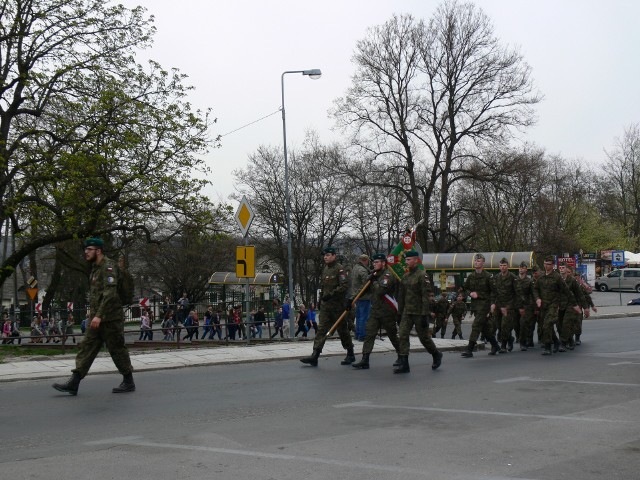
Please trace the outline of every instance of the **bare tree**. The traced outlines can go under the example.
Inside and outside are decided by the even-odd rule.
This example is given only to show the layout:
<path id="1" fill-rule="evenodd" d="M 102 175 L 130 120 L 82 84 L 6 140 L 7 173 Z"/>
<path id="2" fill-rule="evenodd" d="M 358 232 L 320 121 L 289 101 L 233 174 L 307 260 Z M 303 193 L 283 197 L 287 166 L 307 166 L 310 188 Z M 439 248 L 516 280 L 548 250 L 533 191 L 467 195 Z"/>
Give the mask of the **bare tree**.
<path id="1" fill-rule="evenodd" d="M 456 236 L 451 234 L 452 206 L 450 202 L 457 182 L 472 177 L 488 180 L 485 169 L 470 169 L 469 164 L 484 161 L 478 153 L 489 144 L 498 144 L 508 140 L 512 128 L 526 127 L 533 122 L 533 105 L 540 100 L 533 90 L 529 67 L 518 52 L 504 48 L 495 36 L 489 18 L 473 4 L 452 1 L 441 4 L 428 25 L 408 15 L 393 18 L 383 25 L 370 30 L 367 39 L 358 42 L 353 60 L 356 66 L 353 84 L 344 98 L 338 99 L 333 113 L 338 125 L 351 131 L 351 141 L 370 169 L 382 173 L 400 170 L 403 183 L 388 187 L 402 191 L 408 200 L 414 220 L 428 219 L 418 231 L 418 238 L 424 246 L 440 252 L 460 247 Z M 364 184 L 376 184 L 357 174 L 358 169 L 349 164 L 343 171 Z"/>
<path id="2" fill-rule="evenodd" d="M 640 249 L 637 238 L 640 238 L 640 124 L 633 124 L 625 128 L 622 138 L 617 138 L 613 149 L 606 153 L 609 161 L 604 169 L 603 182 L 599 202 L 603 215 L 620 223 L 626 235 L 630 238 L 636 238 L 634 245 L 634 251 Z"/>

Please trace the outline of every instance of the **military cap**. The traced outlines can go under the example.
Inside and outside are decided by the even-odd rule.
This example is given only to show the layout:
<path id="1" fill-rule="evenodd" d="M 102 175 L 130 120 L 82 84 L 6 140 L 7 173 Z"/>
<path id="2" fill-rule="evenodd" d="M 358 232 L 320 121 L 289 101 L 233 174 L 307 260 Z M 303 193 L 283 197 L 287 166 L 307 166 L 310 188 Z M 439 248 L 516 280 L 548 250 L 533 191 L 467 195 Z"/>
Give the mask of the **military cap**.
<path id="1" fill-rule="evenodd" d="M 507 264 L 508 266 L 509 262 L 508 261 L 504 256 L 500 261 L 499 263 L 502 264 Z"/>
<path id="2" fill-rule="evenodd" d="M 386 261 L 386 255 L 382 253 L 377 253 L 372 256 L 372 260 L 382 260 Z"/>
<path id="3" fill-rule="evenodd" d="M 363 253 L 359 256 L 359 260 L 369 260 L 369 256 Z"/>
<path id="4" fill-rule="evenodd" d="M 331 246 L 327 246 L 322 250 L 322 254 L 335 254 L 337 253 L 335 248 Z"/>
<path id="5" fill-rule="evenodd" d="M 532 267 L 532 271 L 535 272 L 539 271 L 539 269 L 538 265 L 534 264 Z"/>
<path id="6" fill-rule="evenodd" d="M 561 261 L 558 266 L 566 267 L 567 266 L 566 262 L 562 261 Z"/>
<path id="7" fill-rule="evenodd" d="M 99 248 L 103 248 L 104 247 L 104 243 L 102 239 L 97 237 L 93 237 L 86 239 L 84 242 L 84 247 L 94 246 Z"/>
<path id="8" fill-rule="evenodd" d="M 555 260 L 553 256 L 549 255 L 544 258 L 544 262 L 555 262 Z"/>
<path id="9" fill-rule="evenodd" d="M 528 266 L 526 262 L 524 261 L 522 261 L 519 266 L 521 268 L 527 268 Z"/>
<path id="10" fill-rule="evenodd" d="M 474 259 L 479 260 L 477 259 L 485 260 L 485 258 L 483 254 L 481 253 L 476 253 L 474 257 Z"/>
<path id="11" fill-rule="evenodd" d="M 405 255 L 406 258 L 413 257 L 418 257 L 419 255 L 417 251 L 413 250 L 410 250 L 406 252 Z"/>

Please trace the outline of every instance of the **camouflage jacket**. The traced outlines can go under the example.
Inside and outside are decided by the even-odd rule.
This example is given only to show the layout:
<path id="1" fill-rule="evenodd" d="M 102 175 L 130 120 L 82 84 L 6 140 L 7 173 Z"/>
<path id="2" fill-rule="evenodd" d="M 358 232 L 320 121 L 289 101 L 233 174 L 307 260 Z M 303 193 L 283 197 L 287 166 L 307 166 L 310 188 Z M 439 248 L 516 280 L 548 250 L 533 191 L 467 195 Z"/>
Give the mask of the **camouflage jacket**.
<path id="1" fill-rule="evenodd" d="M 513 309 L 516 298 L 516 293 L 515 284 L 516 278 L 514 274 L 507 271 L 506 275 L 504 275 L 500 272 L 494 275 L 493 278 L 494 286 L 492 303 L 496 304 L 496 308 L 506 308 Z"/>
<path id="2" fill-rule="evenodd" d="M 569 274 L 564 280 L 573 296 L 575 300 L 574 303 L 570 303 L 571 301 L 569 296 L 565 295 L 561 296 L 560 307 L 563 308 L 570 308 L 576 305 L 578 305 L 583 308 L 589 308 L 581 289 L 579 285 L 574 278 Z"/>
<path id="3" fill-rule="evenodd" d="M 348 276 L 342 265 L 337 262 L 324 266 L 322 281 L 322 308 L 340 309 L 344 308 L 348 286 Z"/>
<path id="4" fill-rule="evenodd" d="M 367 282 L 370 274 L 371 273 L 368 268 L 363 265 L 362 263 L 358 262 L 353 268 L 349 276 L 350 278 L 351 287 L 347 297 L 353 299 L 360 292 Z M 359 299 L 364 300 L 369 300 L 371 295 L 369 288 L 368 290 L 361 295 Z"/>
<path id="5" fill-rule="evenodd" d="M 488 303 L 492 300 L 493 283 L 490 274 L 484 270 L 480 272 L 474 271 L 467 276 L 464 286 L 464 293 L 465 297 L 470 295 L 471 292 L 476 292 L 478 296 L 476 299 L 471 299 L 472 305 L 476 303 Z"/>
<path id="6" fill-rule="evenodd" d="M 124 316 L 121 301 L 119 297 L 117 289 L 118 277 L 117 263 L 105 256 L 100 264 L 94 263 L 90 274 L 90 293 L 89 297 L 90 307 L 90 318 L 98 317 L 104 322 L 123 320 Z"/>
<path id="7" fill-rule="evenodd" d="M 435 303 L 435 313 L 438 318 L 446 318 L 447 316 L 450 304 L 446 297 L 445 298 L 439 297 L 437 301 Z"/>
<path id="8" fill-rule="evenodd" d="M 466 314 L 467 308 L 466 304 L 464 300 L 460 301 L 457 301 L 451 304 L 450 308 L 448 313 L 454 318 L 460 318 L 464 316 Z"/>
<path id="9" fill-rule="evenodd" d="M 535 305 L 533 291 L 534 283 L 531 277 L 525 275 L 523 279 L 520 276 L 516 277 L 515 287 L 516 293 L 516 301 L 515 308 L 531 308 Z"/>
<path id="10" fill-rule="evenodd" d="M 559 304 L 563 295 L 567 296 L 567 300 L 569 304 L 573 305 L 577 304 L 573 295 L 559 273 L 555 269 L 550 273 L 542 272 L 534 285 L 534 296 L 536 300 L 540 299 L 543 307 L 547 307 L 553 304 Z"/>
<path id="11" fill-rule="evenodd" d="M 398 301 L 400 314 L 420 315 L 425 316 L 429 314 L 429 295 L 432 291 L 431 281 L 425 271 L 416 267 L 412 270 L 407 271 L 401 280 L 400 285 Z"/>
<path id="12" fill-rule="evenodd" d="M 386 296 L 390 296 L 394 301 L 398 283 L 395 277 L 390 271 L 387 270 L 382 272 L 378 272 L 368 291 L 372 302 L 370 314 L 371 318 L 396 318 L 398 311 L 392 305 L 393 302 Z"/>

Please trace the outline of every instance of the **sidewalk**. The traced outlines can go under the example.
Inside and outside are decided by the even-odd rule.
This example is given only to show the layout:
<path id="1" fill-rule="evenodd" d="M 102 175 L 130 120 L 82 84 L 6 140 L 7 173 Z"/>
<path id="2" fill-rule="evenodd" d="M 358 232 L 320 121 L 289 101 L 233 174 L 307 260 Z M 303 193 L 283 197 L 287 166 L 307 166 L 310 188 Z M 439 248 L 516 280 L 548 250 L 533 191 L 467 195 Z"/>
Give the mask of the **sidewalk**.
<path id="1" fill-rule="evenodd" d="M 277 341 L 273 343 L 242 344 L 227 346 L 177 349 L 151 353 L 145 352 L 132 352 L 131 359 L 135 372 L 171 369 L 193 366 L 199 366 L 284 360 L 295 360 L 311 354 L 313 341 Z M 57 378 L 67 377 L 75 365 L 75 355 L 66 358 L 16 361 L 0 364 L 0 382 L 36 379 Z M 118 373 L 108 353 L 102 351 L 92 365 L 90 374 Z M 338 338 L 327 339 L 319 362 L 330 357 L 341 357 L 346 354 Z M 467 340 L 433 339 L 440 351 L 462 350 L 467 344 Z M 381 341 L 377 339 L 372 353 L 395 352 L 389 340 Z M 425 351 L 416 336 L 410 339 L 412 351 Z M 361 355 L 362 342 L 355 342 L 355 351 L 358 361 Z"/>
<path id="2" fill-rule="evenodd" d="M 271 343 L 242 344 L 226 346 L 166 350 L 158 352 L 132 352 L 131 359 L 135 372 L 159 370 L 198 366 L 299 359 L 310 354 L 312 349 L 312 341 L 278 341 Z M 27 359 L 0 364 L 0 382 L 67 377 L 75 364 L 75 354 L 54 359 L 31 357 Z M 640 317 L 640 306 L 630 306 L 624 305 L 600 307 L 587 321 L 592 321 L 626 317 Z M 118 373 L 108 353 L 101 352 L 93 364 L 90 374 Z M 329 357 L 343 356 L 345 353 L 338 338 L 332 338 L 326 341 L 320 361 Z M 442 351 L 462 350 L 467 344 L 467 340 L 456 340 L 433 338 L 437 348 Z M 393 347 L 387 338 L 383 342 L 378 339 L 375 343 L 373 353 L 394 352 Z M 412 352 L 425 352 L 416 336 L 410 338 Z M 355 346 L 356 358 L 360 357 L 362 344 L 356 341 Z M 468 324 L 472 321 L 467 317 L 463 323 Z"/>

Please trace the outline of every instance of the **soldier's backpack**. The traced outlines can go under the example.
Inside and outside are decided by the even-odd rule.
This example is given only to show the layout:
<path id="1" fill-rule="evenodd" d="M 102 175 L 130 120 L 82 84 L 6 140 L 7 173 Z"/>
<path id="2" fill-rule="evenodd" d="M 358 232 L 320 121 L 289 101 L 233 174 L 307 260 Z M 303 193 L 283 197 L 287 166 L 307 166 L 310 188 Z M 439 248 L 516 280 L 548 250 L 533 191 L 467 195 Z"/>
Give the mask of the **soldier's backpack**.
<path id="1" fill-rule="evenodd" d="M 133 303 L 134 291 L 134 281 L 132 276 L 127 269 L 119 266 L 117 266 L 117 289 L 118 295 L 123 306 L 129 305 Z"/>

